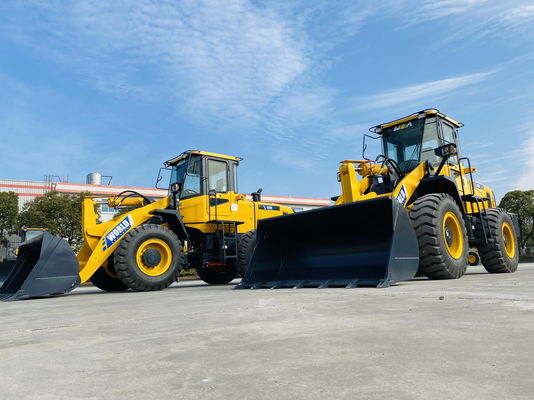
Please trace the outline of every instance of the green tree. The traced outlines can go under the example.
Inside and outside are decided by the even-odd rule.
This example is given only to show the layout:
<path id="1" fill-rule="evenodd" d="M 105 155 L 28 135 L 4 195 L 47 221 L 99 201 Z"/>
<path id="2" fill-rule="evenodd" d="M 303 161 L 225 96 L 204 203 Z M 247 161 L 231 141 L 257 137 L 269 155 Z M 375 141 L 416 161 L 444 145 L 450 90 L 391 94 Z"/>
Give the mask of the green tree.
<path id="1" fill-rule="evenodd" d="M 521 225 L 521 248 L 533 243 L 532 242 L 534 231 L 534 190 L 522 191 L 517 190 L 506 193 L 499 205 L 499 207 L 518 215 Z"/>
<path id="2" fill-rule="evenodd" d="M 56 236 L 67 239 L 70 245 L 75 248 L 80 248 L 82 241 L 82 202 L 84 194 L 62 194 L 56 191 L 51 191 L 46 193 L 43 197 L 38 197 L 26 204 L 19 217 L 19 225 L 22 227 L 46 228 L 50 233 Z"/>
<path id="3" fill-rule="evenodd" d="M 13 192 L 0 192 L 0 241 L 5 244 L 6 239 L 6 235 L 16 230 L 17 226 L 18 208 L 18 195 Z"/>

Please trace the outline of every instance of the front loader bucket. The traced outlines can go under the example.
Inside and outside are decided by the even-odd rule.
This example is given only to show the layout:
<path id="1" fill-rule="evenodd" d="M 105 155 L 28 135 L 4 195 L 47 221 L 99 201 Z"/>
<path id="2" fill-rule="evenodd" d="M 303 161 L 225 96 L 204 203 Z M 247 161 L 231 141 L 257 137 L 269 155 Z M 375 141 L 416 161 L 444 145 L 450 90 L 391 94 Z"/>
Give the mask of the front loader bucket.
<path id="1" fill-rule="evenodd" d="M 384 197 L 341 205 L 327 207 L 259 221 L 257 236 L 258 240 L 245 274 L 238 288 L 321 287 L 352 287 L 361 286 L 386 287 L 392 283 L 412 279 L 417 272 L 419 256 L 417 239 L 405 208 L 396 200 Z"/>
<path id="2" fill-rule="evenodd" d="M 0 300 L 5 301 L 27 299 L 27 298 L 66 293 L 70 291 L 79 284 L 79 266 L 76 256 L 66 241 L 44 231 L 43 234 L 23 243 L 19 248 L 18 256 L 15 265 L 0 288 Z"/>

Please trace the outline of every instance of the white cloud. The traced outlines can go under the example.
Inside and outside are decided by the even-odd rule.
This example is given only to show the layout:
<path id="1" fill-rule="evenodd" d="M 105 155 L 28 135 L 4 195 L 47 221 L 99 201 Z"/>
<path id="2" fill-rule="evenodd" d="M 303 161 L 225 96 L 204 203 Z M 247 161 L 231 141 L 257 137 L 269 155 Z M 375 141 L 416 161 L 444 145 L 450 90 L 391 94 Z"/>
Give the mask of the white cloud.
<path id="1" fill-rule="evenodd" d="M 156 99 L 161 96 L 178 98 L 180 107 L 195 113 L 202 113 L 205 118 L 229 119 L 246 116 L 252 111 L 266 105 L 270 98 L 280 94 L 311 67 L 305 46 L 284 18 L 240 0 L 195 2 L 191 1 L 176 2 L 139 0 L 135 2 L 81 2 L 53 3 L 46 8 L 49 23 L 41 27 L 55 39 L 52 50 L 54 56 L 69 62 L 102 90 L 124 94 L 141 95 Z"/>
<path id="2" fill-rule="evenodd" d="M 487 142 L 475 141 L 477 142 L 472 142 L 464 143 L 463 146 L 466 147 L 473 147 L 474 149 L 478 149 L 478 150 L 490 147 L 494 147 L 496 143 L 492 142 Z"/>
<path id="3" fill-rule="evenodd" d="M 390 90 L 386 92 L 375 95 L 367 96 L 356 99 L 356 109 L 362 110 L 382 108 L 385 108 L 401 104 L 405 105 L 430 98 L 434 99 L 451 94 L 452 91 L 482 82 L 491 76 L 494 72 L 489 72 L 485 72 L 470 74 L 407 86 Z"/>
<path id="4" fill-rule="evenodd" d="M 524 122 L 521 126 L 519 131 L 527 137 L 522 144 L 520 152 L 519 162 L 517 166 L 517 170 L 521 174 L 516 184 L 517 187 L 522 190 L 534 190 L 534 109 L 525 118 Z"/>
<path id="5" fill-rule="evenodd" d="M 0 14 L 13 15 L 12 8 L 18 9 L 22 17 L 32 9 L 31 24 L 26 18 L 7 18 L 0 30 L 52 60 L 69 66 L 89 84 L 104 92 L 174 106 L 174 112 L 187 115 L 195 124 L 204 124 L 216 131 L 247 127 L 247 141 L 267 135 L 276 145 L 289 146 L 295 158 L 327 157 L 328 134 L 344 139 L 343 124 L 352 125 L 354 120 L 331 123 L 335 118 L 335 106 L 341 94 L 322 84 L 321 75 L 334 61 L 329 52 L 337 45 L 355 34 L 371 20 L 395 17 L 394 25 L 406 20 L 407 15 L 419 25 L 427 25 L 438 19 L 448 19 L 459 26 L 458 35 L 472 35 L 475 28 L 485 31 L 496 26 L 509 32 L 524 31 L 532 15 L 532 9 L 520 1 L 502 2 L 495 0 L 455 0 L 427 1 L 415 8 L 406 0 L 385 0 L 379 3 L 362 0 L 271 1 L 266 3 L 246 0 L 185 0 L 178 2 L 173 0 L 99 1 L 27 0 L 15 5 L 0 4 Z M 361 110 L 411 103 L 446 96 L 453 91 L 485 81 L 493 72 L 481 72 L 398 88 L 385 93 L 357 98 Z M 500 12 L 490 18 L 489 8 Z"/>
<path id="6" fill-rule="evenodd" d="M 293 149 L 283 148 L 273 150 L 270 154 L 270 159 L 274 162 L 280 165 L 297 169 L 302 170 L 312 170 L 317 164 L 317 159 L 314 157 L 308 157 L 304 158 L 300 152 Z"/>
<path id="7" fill-rule="evenodd" d="M 412 27 L 418 25 L 423 21 L 429 21 L 442 20 L 453 28 L 448 38 L 449 41 L 469 41 L 485 39 L 491 40 L 498 39 L 506 39 L 515 34 L 516 40 L 522 40 L 531 41 L 534 36 L 534 3 L 530 0 L 424 0 L 413 12 L 409 22 L 402 27 Z"/>
<path id="8" fill-rule="evenodd" d="M 248 126 L 251 134 L 255 132 L 286 142 L 295 140 L 295 129 L 325 119 L 330 110 L 335 92 L 321 84 L 318 77 L 330 62 L 323 57 L 333 46 L 356 32 L 370 15 L 382 10 L 384 6 L 372 6 L 363 1 L 343 1 L 335 4 L 322 0 L 312 3 L 275 1 L 262 5 L 248 0 L 162 1 L 154 2 L 150 0 L 103 2 L 93 0 L 66 2 L 58 0 L 45 2 L 30 0 L 26 3 L 41 16 L 32 24 L 26 24 L 15 18 L 0 28 L 18 41 L 31 46 L 43 56 L 72 68 L 89 84 L 104 92 L 120 96 L 173 104 L 178 113 L 185 113 L 196 123 L 228 130 L 236 126 Z M 16 14 L 11 7 L 0 5 L 6 15 Z M 323 25 L 315 22 L 326 17 L 329 22 Z M 24 15 L 24 5 L 18 10 Z"/>

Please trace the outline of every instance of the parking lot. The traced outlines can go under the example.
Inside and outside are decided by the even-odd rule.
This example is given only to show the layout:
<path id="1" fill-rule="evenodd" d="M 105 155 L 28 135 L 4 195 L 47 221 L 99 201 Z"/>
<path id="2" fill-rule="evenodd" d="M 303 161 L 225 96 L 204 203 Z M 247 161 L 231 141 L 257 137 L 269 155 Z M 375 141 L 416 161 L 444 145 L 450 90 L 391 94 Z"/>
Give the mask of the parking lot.
<path id="1" fill-rule="evenodd" d="M 208 286 L 199 281 L 180 282 L 161 292 L 133 293 L 104 293 L 93 287 L 83 287 L 66 296 L 0 304 L 0 352 L 2 363 L 0 386 L 2 399 L 324 399 L 330 398 L 399 399 L 533 399 L 534 392 L 534 264 L 521 264 L 516 274 L 489 275 L 480 267 L 471 268 L 462 279 L 451 281 L 432 281 L 421 278 L 388 288 L 328 289 L 232 290 L 233 286 Z"/>

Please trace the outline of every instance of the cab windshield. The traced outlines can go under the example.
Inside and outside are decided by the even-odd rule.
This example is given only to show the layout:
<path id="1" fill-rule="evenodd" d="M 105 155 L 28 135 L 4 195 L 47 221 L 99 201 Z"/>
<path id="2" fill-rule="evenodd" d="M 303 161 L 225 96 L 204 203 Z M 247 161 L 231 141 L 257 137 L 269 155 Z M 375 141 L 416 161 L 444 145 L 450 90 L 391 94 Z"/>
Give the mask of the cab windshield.
<path id="1" fill-rule="evenodd" d="M 25 231 L 24 240 L 27 241 L 38 236 L 43 234 L 43 231 L 41 230 L 27 230 L 29 231 Z"/>
<path id="2" fill-rule="evenodd" d="M 384 155 L 388 158 L 392 159 L 397 162 L 404 173 L 411 172 L 421 161 L 428 161 L 433 165 L 440 162 L 439 157 L 434 154 L 434 149 L 440 146 L 440 142 L 437 133 L 436 118 L 422 118 L 385 128 L 382 132 Z"/>
<path id="3" fill-rule="evenodd" d="M 178 197 L 181 199 L 201 194 L 201 157 L 192 155 L 192 156 L 179 162 L 173 166 L 170 181 L 170 185 L 176 183 L 180 183 L 181 186 L 181 190 Z"/>

